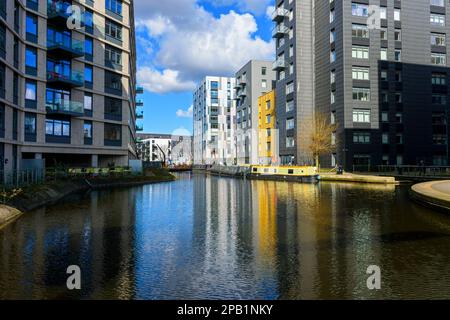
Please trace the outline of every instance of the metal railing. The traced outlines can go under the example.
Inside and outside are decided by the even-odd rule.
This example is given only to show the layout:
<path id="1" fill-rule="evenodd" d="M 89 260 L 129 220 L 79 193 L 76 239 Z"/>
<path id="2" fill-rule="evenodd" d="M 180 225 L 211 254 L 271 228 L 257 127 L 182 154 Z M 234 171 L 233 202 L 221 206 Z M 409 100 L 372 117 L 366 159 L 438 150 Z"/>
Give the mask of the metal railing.
<path id="1" fill-rule="evenodd" d="M 418 177 L 422 176 L 427 177 L 450 177 L 450 166 L 423 166 L 415 165 L 417 166 L 401 165 L 380 165 L 376 166 L 366 165 L 354 165 L 352 168 L 353 172 L 366 173 L 376 173 L 386 175 L 398 175 L 403 176 Z"/>
<path id="2" fill-rule="evenodd" d="M 30 170 L 10 171 L 0 171 L 0 184 L 2 188 L 17 188 L 29 185 L 43 183 L 45 180 L 46 174 L 45 170 L 41 169 L 34 169 Z"/>

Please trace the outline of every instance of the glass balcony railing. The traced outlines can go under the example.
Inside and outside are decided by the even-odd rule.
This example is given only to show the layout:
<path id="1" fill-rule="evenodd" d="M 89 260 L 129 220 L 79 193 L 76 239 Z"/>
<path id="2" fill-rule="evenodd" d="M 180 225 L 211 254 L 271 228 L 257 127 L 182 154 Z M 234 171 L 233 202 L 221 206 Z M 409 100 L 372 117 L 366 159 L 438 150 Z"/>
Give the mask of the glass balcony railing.
<path id="1" fill-rule="evenodd" d="M 143 125 L 136 125 L 136 131 L 140 132 L 143 131 Z"/>
<path id="2" fill-rule="evenodd" d="M 136 90 L 136 94 L 143 94 L 144 92 L 144 88 L 141 86 L 137 86 Z"/>
<path id="3" fill-rule="evenodd" d="M 46 109 L 47 113 L 56 114 L 62 114 L 69 115 L 80 116 L 84 115 L 84 107 L 83 103 L 69 100 L 61 99 L 59 99 L 54 101 L 46 103 Z"/>
<path id="4" fill-rule="evenodd" d="M 278 25 L 273 29 L 272 33 L 272 37 L 275 38 L 279 38 L 283 37 L 289 32 L 289 28 L 287 26 L 283 25 Z"/>
<path id="5" fill-rule="evenodd" d="M 66 19 L 70 17 L 72 13 L 69 9 L 72 4 L 70 2 L 59 0 L 48 0 L 47 3 L 47 13 L 48 19 Z"/>
<path id="6" fill-rule="evenodd" d="M 47 39 L 47 48 L 50 52 L 59 53 L 62 55 L 69 55 L 72 57 L 80 57 L 84 55 L 84 42 L 79 40 L 73 39 L 68 36 L 64 36 L 59 39 Z"/>
<path id="7" fill-rule="evenodd" d="M 81 72 L 76 71 L 72 71 L 69 75 L 53 71 L 48 71 L 47 74 L 47 82 L 55 84 L 59 84 L 64 85 L 71 87 L 79 87 L 84 86 L 84 74 Z"/>
<path id="8" fill-rule="evenodd" d="M 286 68 L 286 64 L 284 58 L 278 58 L 273 64 L 273 70 L 282 70 Z"/>
<path id="9" fill-rule="evenodd" d="M 287 9 L 283 8 L 276 8 L 272 14 L 272 20 L 275 21 L 279 21 L 285 20 L 283 19 L 289 15 L 289 11 Z"/>
<path id="10" fill-rule="evenodd" d="M 144 101 L 142 99 L 138 99 L 137 101 L 136 99 L 136 106 L 139 107 L 143 107 L 144 105 Z"/>
<path id="11" fill-rule="evenodd" d="M 143 119 L 144 117 L 144 112 L 142 111 L 137 111 L 136 114 L 136 119 Z"/>

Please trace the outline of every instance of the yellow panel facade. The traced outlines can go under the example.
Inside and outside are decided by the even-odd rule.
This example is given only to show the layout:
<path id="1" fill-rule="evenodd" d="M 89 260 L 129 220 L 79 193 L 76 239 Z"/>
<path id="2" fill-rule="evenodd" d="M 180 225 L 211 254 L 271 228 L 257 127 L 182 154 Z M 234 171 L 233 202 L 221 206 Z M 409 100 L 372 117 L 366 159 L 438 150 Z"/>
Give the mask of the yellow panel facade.
<path id="1" fill-rule="evenodd" d="M 258 118 L 259 138 L 258 155 L 259 163 L 265 165 L 278 163 L 278 138 L 276 126 L 276 116 L 275 107 L 276 103 L 275 90 L 274 90 L 258 98 Z"/>

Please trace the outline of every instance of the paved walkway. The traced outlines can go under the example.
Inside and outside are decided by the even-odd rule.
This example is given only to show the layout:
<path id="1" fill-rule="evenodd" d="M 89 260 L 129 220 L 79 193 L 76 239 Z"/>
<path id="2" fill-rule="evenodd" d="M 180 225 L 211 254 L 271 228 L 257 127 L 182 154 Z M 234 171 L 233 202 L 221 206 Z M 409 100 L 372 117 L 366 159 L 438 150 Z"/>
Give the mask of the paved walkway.
<path id="1" fill-rule="evenodd" d="M 444 181 L 434 181 L 422 183 L 417 184 L 412 187 L 412 193 L 415 198 L 420 201 L 426 202 L 428 204 L 436 206 L 450 210 L 450 180 L 446 180 Z"/>

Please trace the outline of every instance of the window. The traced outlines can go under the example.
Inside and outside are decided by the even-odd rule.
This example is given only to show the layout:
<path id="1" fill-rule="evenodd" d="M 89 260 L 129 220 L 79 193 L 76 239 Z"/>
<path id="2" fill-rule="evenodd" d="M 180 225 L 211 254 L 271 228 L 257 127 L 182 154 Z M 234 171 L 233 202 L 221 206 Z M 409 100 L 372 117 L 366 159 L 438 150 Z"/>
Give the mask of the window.
<path id="1" fill-rule="evenodd" d="M 353 94 L 353 100 L 362 101 L 370 101 L 370 89 L 366 88 L 353 88 L 352 92 Z"/>
<path id="2" fill-rule="evenodd" d="M 104 107 L 105 119 L 120 121 L 122 120 L 122 100 L 108 97 L 105 97 L 104 103 Z M 211 119 L 213 118 L 212 116 Z"/>
<path id="3" fill-rule="evenodd" d="M 267 73 L 267 68 L 266 67 L 262 67 L 261 72 L 262 75 L 266 75 Z"/>
<path id="4" fill-rule="evenodd" d="M 433 14 L 433 12 L 430 16 L 430 21 L 431 25 L 438 26 L 445 26 L 445 15 L 437 14 Z"/>
<path id="5" fill-rule="evenodd" d="M 37 85 L 36 81 L 28 80 L 26 80 L 25 87 L 25 99 L 27 100 L 36 101 L 37 94 Z"/>
<path id="6" fill-rule="evenodd" d="M 431 63 L 435 65 L 446 65 L 446 55 L 444 54 L 432 53 L 431 56 Z"/>
<path id="7" fill-rule="evenodd" d="M 110 62 L 113 64 L 121 66 L 122 64 L 122 51 L 111 46 L 107 45 L 105 47 L 105 61 Z"/>
<path id="8" fill-rule="evenodd" d="M 29 13 L 27 13 L 26 18 L 26 35 L 27 41 L 28 41 L 36 43 L 37 42 L 38 30 L 38 21 L 37 16 Z"/>
<path id="9" fill-rule="evenodd" d="M 294 119 L 292 118 L 290 118 L 286 120 L 286 130 L 289 130 L 294 129 L 295 125 Z"/>
<path id="10" fill-rule="evenodd" d="M 381 48 L 380 55 L 380 59 L 386 61 L 384 60 L 388 60 L 387 55 L 387 49 L 383 48 L 382 50 Z"/>
<path id="11" fill-rule="evenodd" d="M 93 67 L 90 65 L 85 65 L 84 74 L 84 78 L 85 82 L 92 83 L 93 83 Z"/>
<path id="12" fill-rule="evenodd" d="M 0 106 L 0 138 L 4 138 L 5 136 L 5 107 L 3 103 L 1 103 Z"/>
<path id="13" fill-rule="evenodd" d="M 94 25 L 93 20 L 93 12 L 89 10 L 85 10 L 84 15 L 84 23 L 87 31 L 88 31 L 92 30 Z"/>
<path id="14" fill-rule="evenodd" d="M 395 62 L 396 61 L 401 61 L 401 55 L 402 51 L 398 49 L 396 49 L 394 55 Z"/>
<path id="15" fill-rule="evenodd" d="M 352 3 L 352 14 L 353 16 L 368 17 L 369 13 L 369 6 L 364 4 L 354 3 Z"/>
<path id="16" fill-rule="evenodd" d="M 352 76 L 353 80 L 369 80 L 369 68 L 352 67 Z"/>
<path id="17" fill-rule="evenodd" d="M 445 4 L 444 0 L 430 0 L 430 5 L 434 6 L 438 6 L 443 7 L 445 6 L 444 2 Z"/>
<path id="18" fill-rule="evenodd" d="M 395 29 L 394 34 L 394 40 L 397 41 L 402 41 L 401 30 L 399 29 Z"/>
<path id="19" fill-rule="evenodd" d="M 380 80 L 383 81 L 387 81 L 388 79 L 388 71 L 386 70 L 381 70 L 380 73 Z"/>
<path id="20" fill-rule="evenodd" d="M 261 83 L 261 87 L 263 88 L 267 88 L 267 80 L 263 79 Z"/>
<path id="21" fill-rule="evenodd" d="M 382 122 L 386 122 L 390 121 L 387 119 L 389 119 L 388 112 L 382 112 L 381 115 L 381 120 Z"/>
<path id="22" fill-rule="evenodd" d="M 104 139 L 105 139 L 104 143 L 105 145 L 114 146 L 120 146 L 122 138 L 121 137 L 122 133 L 121 132 L 122 128 L 121 125 L 106 123 L 104 125 Z"/>
<path id="23" fill-rule="evenodd" d="M 369 144 L 371 136 L 369 132 L 354 132 L 353 135 L 353 142 L 356 144 Z"/>
<path id="24" fill-rule="evenodd" d="M 269 110 L 271 107 L 271 101 L 269 100 L 267 101 L 266 102 L 266 110 Z"/>
<path id="25" fill-rule="evenodd" d="M 402 82 L 402 72 L 400 71 L 396 71 L 395 74 L 395 81 L 398 82 Z"/>
<path id="26" fill-rule="evenodd" d="M 36 48 L 27 46 L 26 48 L 25 61 L 26 67 L 37 69 L 37 52 Z"/>
<path id="27" fill-rule="evenodd" d="M 380 15 L 380 19 L 385 19 L 383 20 L 387 19 L 387 8 L 385 7 L 380 7 L 379 9 Z"/>
<path id="28" fill-rule="evenodd" d="M 331 112 L 330 122 L 332 125 L 336 124 L 336 112 L 334 111 Z"/>
<path id="29" fill-rule="evenodd" d="M 389 134 L 387 133 L 383 133 L 382 136 L 382 144 L 389 144 Z"/>
<path id="30" fill-rule="evenodd" d="M 333 49 L 330 53 L 330 62 L 332 63 L 336 61 L 336 51 L 334 50 Z"/>
<path id="31" fill-rule="evenodd" d="M 336 33 L 334 29 L 330 31 L 330 43 L 334 43 L 335 41 Z"/>
<path id="32" fill-rule="evenodd" d="M 388 33 L 387 28 L 381 28 L 380 31 L 380 40 L 388 40 Z"/>
<path id="33" fill-rule="evenodd" d="M 84 121 L 83 131 L 85 140 L 86 139 L 92 139 L 93 135 L 92 136 L 93 130 L 93 126 L 91 121 Z"/>
<path id="34" fill-rule="evenodd" d="M 336 74 L 335 70 L 332 70 L 330 73 L 330 83 L 333 84 L 336 82 Z"/>
<path id="35" fill-rule="evenodd" d="M 446 36 L 445 34 L 435 33 L 431 33 L 431 45 L 436 46 L 446 46 Z"/>
<path id="36" fill-rule="evenodd" d="M 85 53 L 86 55 L 93 56 L 93 39 L 89 37 L 85 37 Z"/>
<path id="37" fill-rule="evenodd" d="M 107 10 L 108 10 L 118 15 L 122 15 L 122 1 L 120 0 L 106 0 L 105 6 Z"/>
<path id="38" fill-rule="evenodd" d="M 352 49 L 352 58 L 359 59 L 369 59 L 369 48 L 367 47 L 353 46 Z"/>
<path id="39" fill-rule="evenodd" d="M 432 84 L 435 85 L 446 85 L 447 75 L 444 73 L 433 73 L 432 76 Z"/>
<path id="40" fill-rule="evenodd" d="M 447 103 L 446 95 L 440 94 L 433 94 L 432 97 L 432 104 L 439 105 L 446 105 Z"/>
<path id="41" fill-rule="evenodd" d="M 71 124 L 70 121 L 62 120 L 50 119 L 46 119 L 46 135 L 53 136 L 66 137 L 70 137 L 71 128 Z"/>
<path id="42" fill-rule="evenodd" d="M 121 41 L 122 39 L 122 27 L 119 25 L 115 23 L 110 20 L 106 19 L 105 24 L 105 29 L 106 35 L 107 35 L 117 40 Z"/>
<path id="43" fill-rule="evenodd" d="M 0 53 L 3 58 L 5 57 L 6 53 L 6 28 L 4 25 L 0 25 L 0 49 L 1 53 Z"/>
<path id="44" fill-rule="evenodd" d="M 354 109 L 353 112 L 353 122 L 356 123 L 370 123 L 370 115 L 371 111 L 367 109 Z"/>
<path id="45" fill-rule="evenodd" d="M 270 124 L 271 122 L 271 117 L 272 116 L 268 115 L 266 117 L 266 124 Z"/>
<path id="46" fill-rule="evenodd" d="M 36 114 L 30 113 L 25 113 L 24 123 L 24 127 L 25 137 L 27 141 L 31 141 L 27 139 L 27 136 L 35 136 L 36 134 Z"/>
<path id="47" fill-rule="evenodd" d="M 289 100 L 291 101 L 287 101 L 286 106 L 286 112 L 290 112 L 294 110 L 294 100 Z"/>
<path id="48" fill-rule="evenodd" d="M 352 37 L 359 38 L 369 38 L 369 30 L 367 26 L 366 25 L 352 24 Z"/>
<path id="49" fill-rule="evenodd" d="M 92 111 L 93 102 L 93 98 L 92 94 L 88 93 L 85 93 L 84 96 L 84 110 L 87 110 Z"/>
<path id="50" fill-rule="evenodd" d="M 287 148 L 291 148 L 295 146 L 295 142 L 293 137 L 287 137 L 286 140 L 286 146 Z"/>
<path id="51" fill-rule="evenodd" d="M 294 92 L 294 84 L 293 82 L 289 82 L 286 86 L 286 95 Z"/>
<path id="52" fill-rule="evenodd" d="M 335 19 L 335 11 L 333 8 L 330 12 L 330 23 L 333 23 Z"/>
<path id="53" fill-rule="evenodd" d="M 394 21 L 401 21 L 401 10 L 399 9 L 394 9 Z"/>

